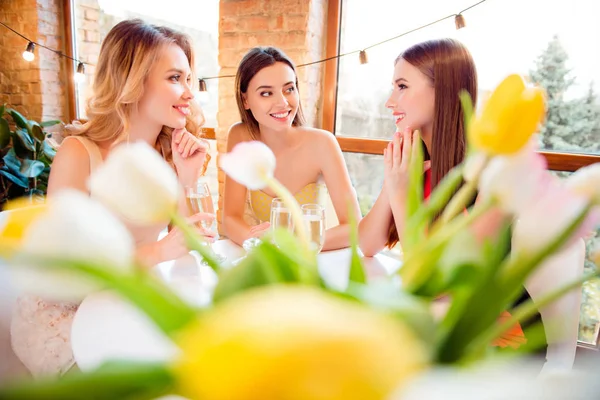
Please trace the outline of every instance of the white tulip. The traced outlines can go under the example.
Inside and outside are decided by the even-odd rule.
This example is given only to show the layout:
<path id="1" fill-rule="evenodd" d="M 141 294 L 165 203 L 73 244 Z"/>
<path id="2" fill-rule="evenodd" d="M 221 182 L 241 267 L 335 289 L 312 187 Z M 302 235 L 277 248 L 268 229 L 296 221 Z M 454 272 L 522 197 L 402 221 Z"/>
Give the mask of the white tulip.
<path id="1" fill-rule="evenodd" d="M 225 154 L 220 157 L 220 166 L 226 174 L 239 183 L 251 190 L 260 190 L 267 186 L 268 181 L 273 178 L 276 162 L 275 156 L 268 146 L 259 141 L 240 142 L 229 153 Z"/>
<path id="2" fill-rule="evenodd" d="M 577 194 L 584 196 L 596 204 L 600 204 L 600 163 L 596 163 L 579 169 L 566 179 L 565 183 L 567 188 Z"/>
<path id="3" fill-rule="evenodd" d="M 561 186 L 553 186 L 548 189 L 544 196 L 537 199 L 522 211 L 514 226 L 512 248 L 515 253 L 521 252 L 531 254 L 539 251 L 553 240 L 582 213 L 588 202 L 586 198 L 574 194 Z M 598 213 L 592 212 L 572 236 L 565 242 L 561 248 L 569 245 L 575 240 L 582 237 L 591 229 L 597 225 L 598 219 Z"/>
<path id="4" fill-rule="evenodd" d="M 171 213 L 177 208 L 178 196 L 180 192 L 177 176 L 175 172 L 157 151 L 144 142 L 138 142 L 131 144 L 121 144 L 111 152 L 104 163 L 94 171 L 89 180 L 89 186 L 92 196 L 98 199 L 112 210 L 131 220 L 141 224 L 150 224 L 169 221 Z"/>
<path id="5" fill-rule="evenodd" d="M 498 202 L 501 209 L 513 215 L 518 215 L 532 203 L 538 200 L 549 185 L 553 184 L 553 178 L 547 171 L 545 158 L 530 147 L 526 148 L 515 155 L 494 157 L 483 171 L 479 183 L 479 192 L 482 199 L 494 198 Z"/>
<path id="6" fill-rule="evenodd" d="M 133 240 L 128 230 L 121 221 L 101 204 L 80 192 L 68 189 L 58 193 L 48 201 L 48 209 L 26 229 L 21 249 L 25 253 L 43 257 L 57 257 L 75 260 L 89 260 L 106 267 L 127 271 L 132 266 L 135 249 Z M 59 269 L 22 263 L 17 256 L 11 269 L 16 287 L 26 293 L 57 301 L 78 301 L 90 293 L 101 288 L 99 284 L 81 274 L 63 269 Z"/>

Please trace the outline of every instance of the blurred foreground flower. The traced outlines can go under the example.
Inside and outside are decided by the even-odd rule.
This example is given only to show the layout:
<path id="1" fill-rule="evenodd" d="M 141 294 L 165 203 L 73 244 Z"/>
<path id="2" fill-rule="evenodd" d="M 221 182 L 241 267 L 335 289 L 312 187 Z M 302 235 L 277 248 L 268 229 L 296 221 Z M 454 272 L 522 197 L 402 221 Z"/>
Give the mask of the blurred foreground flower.
<path id="1" fill-rule="evenodd" d="M 183 395 L 195 399 L 288 399 L 319 400 L 384 399 L 409 378 L 426 366 L 425 353 L 420 343 L 402 323 L 359 304 L 337 298 L 319 289 L 288 285 L 249 291 L 221 304 L 200 319 L 197 324 L 184 332 L 180 340 L 183 358 L 176 367 L 175 372 Z"/>
<path id="2" fill-rule="evenodd" d="M 543 90 L 539 88 L 530 88 L 526 87 L 522 77 L 513 73 L 504 79 L 494 91 L 485 105 L 482 112 L 471 120 L 468 128 L 469 140 L 475 148 L 491 155 L 504 154 L 511 154 L 519 151 L 528 141 L 543 119 L 545 111 Z"/>
<path id="3" fill-rule="evenodd" d="M 9 213 L 8 223 L 0 234 L 3 239 L 5 235 L 13 236 L 18 232 L 23 233 L 18 251 L 40 258 L 46 257 L 65 260 L 88 260 L 107 267 L 120 269 L 124 272 L 131 269 L 134 253 L 134 244 L 128 229 L 101 204 L 82 193 L 74 190 L 65 190 L 55 195 L 45 206 L 19 209 Z M 77 301 L 98 288 L 98 284 L 88 277 L 73 270 L 55 269 L 49 266 L 32 265 L 30 260 L 22 260 L 18 257 L 11 261 L 15 266 L 11 269 L 15 285 L 25 292 L 54 300 Z"/>
<path id="4" fill-rule="evenodd" d="M 179 192 L 179 185 L 176 173 L 156 151 L 143 141 L 131 144 L 121 144 L 111 152 L 104 163 L 90 176 L 89 187 L 93 197 L 97 198 L 108 207 L 126 218 L 141 224 L 150 224 L 169 221 L 172 214 L 176 209 Z"/>

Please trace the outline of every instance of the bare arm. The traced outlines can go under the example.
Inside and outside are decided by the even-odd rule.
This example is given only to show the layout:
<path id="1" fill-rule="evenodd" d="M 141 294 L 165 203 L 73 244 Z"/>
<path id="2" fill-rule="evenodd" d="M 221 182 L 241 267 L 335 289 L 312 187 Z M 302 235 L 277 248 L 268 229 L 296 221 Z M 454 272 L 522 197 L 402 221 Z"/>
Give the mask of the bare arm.
<path id="1" fill-rule="evenodd" d="M 338 143 L 333 135 L 328 132 L 318 132 L 320 144 L 318 154 L 321 160 L 324 160 L 322 170 L 323 177 L 326 184 L 337 216 L 339 221 L 339 225 L 326 231 L 323 250 L 330 250 L 348 247 L 350 243 L 350 233 L 349 216 L 352 214 L 357 222 L 362 218 L 356 195 L 351 183 L 350 179 L 342 153 Z"/>
<path id="2" fill-rule="evenodd" d="M 75 189 L 83 192 L 89 195 L 89 190 L 87 187 L 87 181 L 90 175 L 90 164 L 88 152 L 83 145 L 77 139 L 65 139 L 59 148 L 54 158 L 50 173 L 47 193 L 49 197 L 53 196 L 56 192 L 66 188 Z"/>
<path id="3" fill-rule="evenodd" d="M 224 198 L 223 221 L 223 228 L 226 236 L 234 242 L 240 245 L 247 239 L 251 237 L 258 237 L 263 233 L 268 224 L 261 224 L 255 227 L 249 226 L 243 219 L 247 193 L 246 187 L 240 184 L 228 176 L 225 177 Z M 231 151 L 237 144 L 243 141 L 250 140 L 245 127 L 240 123 L 231 126 L 228 136 L 227 151 Z"/>
<path id="4" fill-rule="evenodd" d="M 389 228 L 393 222 L 392 217 L 392 210 L 389 203 L 388 196 L 385 186 L 384 186 L 371 210 L 367 214 L 359 223 L 359 245 L 364 255 L 369 257 L 373 256 L 383 249 L 388 239 L 388 234 Z"/>

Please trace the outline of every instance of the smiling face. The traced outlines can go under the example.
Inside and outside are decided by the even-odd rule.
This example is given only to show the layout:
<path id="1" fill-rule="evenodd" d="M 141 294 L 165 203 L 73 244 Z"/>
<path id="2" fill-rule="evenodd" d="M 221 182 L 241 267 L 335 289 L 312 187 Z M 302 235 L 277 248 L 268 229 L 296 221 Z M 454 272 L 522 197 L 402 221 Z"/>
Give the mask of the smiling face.
<path id="1" fill-rule="evenodd" d="M 430 79 L 414 66 L 401 58 L 396 64 L 392 81 L 393 89 L 391 94 L 386 103 L 386 107 L 392 111 L 397 129 L 399 131 L 403 131 L 407 127 L 421 130 L 424 141 L 426 135 L 431 135 L 434 117 L 435 91 Z"/>
<path id="2" fill-rule="evenodd" d="M 287 129 L 291 126 L 298 111 L 299 103 L 299 97 L 296 85 L 296 75 L 292 68 L 283 62 L 277 62 L 259 71 L 253 76 L 248 85 L 246 92 L 242 94 L 243 101 L 245 109 L 250 111 L 258 123 L 261 130 L 268 130 L 279 131 Z"/>
<path id="3" fill-rule="evenodd" d="M 139 103 L 139 117 L 162 126 L 174 128 L 183 128 L 186 124 L 186 118 L 190 113 L 190 103 L 194 97 L 192 90 L 191 71 L 188 59 L 180 47 L 174 44 L 170 44 L 165 47 L 157 61 L 150 71 L 144 86 L 144 93 Z"/>

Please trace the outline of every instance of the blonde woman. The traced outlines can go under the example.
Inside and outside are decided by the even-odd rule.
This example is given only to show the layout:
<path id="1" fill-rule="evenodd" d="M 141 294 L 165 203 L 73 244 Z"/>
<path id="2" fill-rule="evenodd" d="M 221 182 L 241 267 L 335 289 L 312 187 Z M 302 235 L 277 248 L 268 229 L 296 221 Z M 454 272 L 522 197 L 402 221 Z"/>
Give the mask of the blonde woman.
<path id="1" fill-rule="evenodd" d="M 207 149 L 200 137 L 200 127 L 203 122 L 201 111 L 194 103 L 193 51 L 189 39 L 184 35 L 165 27 L 149 25 L 140 20 L 126 20 L 118 24 L 108 33 L 101 47 L 94 81 L 93 92 L 87 111 L 88 121 L 83 125 L 73 126 L 58 151 L 54 160 L 49 181 L 48 197 L 65 188 L 73 188 L 89 193 L 86 183 L 89 176 L 114 148 L 124 142 L 144 141 L 153 146 L 176 171 L 182 186 L 191 185 L 197 180 L 207 161 Z M 59 375 L 71 368 L 74 362 L 70 344 L 70 329 L 72 319 L 78 304 L 54 303 L 49 299 L 27 296 L 21 296 L 17 302 L 11 326 L 12 344 L 15 353 L 34 376 Z M 141 262 L 150 265 L 184 255 L 188 250 L 181 234 L 177 229 L 172 229 L 162 240 L 157 240 L 160 231 L 167 227 L 167 222 L 153 226 L 140 226 L 124 220 L 137 244 L 137 256 Z M 199 214 L 189 218 L 194 222 L 211 217 Z M 215 235 L 202 229 L 202 234 L 211 237 Z M 185 205 L 180 207 L 186 215 Z"/>

